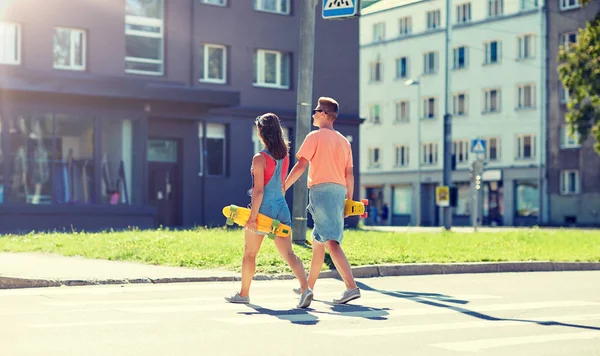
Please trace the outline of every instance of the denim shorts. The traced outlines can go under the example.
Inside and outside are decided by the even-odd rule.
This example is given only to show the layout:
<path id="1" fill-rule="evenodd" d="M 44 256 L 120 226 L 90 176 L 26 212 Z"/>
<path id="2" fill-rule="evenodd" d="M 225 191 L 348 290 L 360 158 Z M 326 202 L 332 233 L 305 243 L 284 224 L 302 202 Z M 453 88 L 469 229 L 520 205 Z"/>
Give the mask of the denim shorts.
<path id="1" fill-rule="evenodd" d="M 336 241 L 341 244 L 343 236 L 344 222 L 344 211 L 346 192 L 346 187 L 342 185 L 333 183 L 323 183 L 312 186 L 309 190 L 309 204 L 307 208 L 311 215 L 314 222 L 314 227 L 312 232 L 313 238 L 319 242 L 325 242 L 331 240 Z"/>
<path id="2" fill-rule="evenodd" d="M 283 224 L 287 225 L 291 227 L 291 214 L 287 203 L 284 199 L 283 201 L 267 202 L 262 203 L 259 209 L 259 213 L 263 214 L 273 219 L 279 220 Z M 266 235 L 266 233 L 256 232 L 257 234 L 261 235 Z"/>

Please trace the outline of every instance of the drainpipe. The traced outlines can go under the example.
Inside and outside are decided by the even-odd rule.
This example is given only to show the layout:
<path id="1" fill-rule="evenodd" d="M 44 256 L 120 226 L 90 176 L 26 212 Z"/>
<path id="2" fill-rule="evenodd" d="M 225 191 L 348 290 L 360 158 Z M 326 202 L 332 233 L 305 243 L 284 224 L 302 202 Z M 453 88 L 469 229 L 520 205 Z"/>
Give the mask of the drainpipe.
<path id="1" fill-rule="evenodd" d="M 541 103 L 540 108 L 540 119 L 539 144 L 537 145 L 539 149 L 539 159 L 538 176 L 539 202 L 540 210 L 538 216 L 538 225 L 542 225 L 548 222 L 549 210 L 549 203 L 547 182 L 546 178 L 547 174 L 546 158 L 547 152 L 547 118 L 546 116 L 548 103 L 547 92 L 547 68 L 549 63 L 548 54 L 548 40 L 546 30 L 548 15 L 547 6 L 544 1 L 540 6 L 539 10 L 540 20 L 540 53 L 541 63 L 546 64 L 541 66 L 540 75 L 539 95 Z"/>
<path id="2" fill-rule="evenodd" d="M 194 87 L 195 75 L 194 71 L 195 53 L 195 43 L 194 39 L 195 25 L 195 8 L 196 0 L 191 0 L 190 23 L 190 87 Z"/>

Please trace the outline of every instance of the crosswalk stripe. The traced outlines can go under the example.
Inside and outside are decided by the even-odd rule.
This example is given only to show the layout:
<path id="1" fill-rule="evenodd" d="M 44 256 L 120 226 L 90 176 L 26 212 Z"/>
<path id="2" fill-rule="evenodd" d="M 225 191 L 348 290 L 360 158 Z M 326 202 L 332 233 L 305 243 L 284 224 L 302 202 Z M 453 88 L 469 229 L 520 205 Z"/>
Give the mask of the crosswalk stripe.
<path id="1" fill-rule="evenodd" d="M 513 337 L 481 339 L 470 341 L 432 344 L 431 346 L 455 351 L 472 352 L 477 352 L 486 349 L 510 346 L 538 343 L 545 343 L 555 341 L 586 340 L 593 339 L 600 339 L 600 333 L 597 331 L 593 331 L 589 332 L 579 332 L 560 334 L 555 334 Z"/>
<path id="2" fill-rule="evenodd" d="M 346 328 L 338 330 L 321 330 L 315 331 L 315 333 L 328 335 L 350 337 L 383 335 L 417 333 L 424 332 L 453 330 L 479 328 L 487 328 L 513 326 L 529 326 L 536 322 L 544 322 L 548 321 L 559 322 L 568 322 L 588 320 L 600 320 L 600 314 L 583 314 L 566 316 L 564 315 L 548 316 L 530 317 L 531 322 L 508 320 L 498 320 L 476 321 L 431 324 L 419 325 L 407 325 L 396 327 L 350 329 Z"/>
<path id="3" fill-rule="evenodd" d="M 59 323 L 35 324 L 31 324 L 26 326 L 33 328 L 55 328 L 62 327 L 66 328 L 73 327 L 98 326 L 105 326 L 120 325 L 133 324 L 152 323 L 156 323 L 159 321 L 151 320 L 112 320 L 108 321 L 99 321 L 81 322 Z"/>

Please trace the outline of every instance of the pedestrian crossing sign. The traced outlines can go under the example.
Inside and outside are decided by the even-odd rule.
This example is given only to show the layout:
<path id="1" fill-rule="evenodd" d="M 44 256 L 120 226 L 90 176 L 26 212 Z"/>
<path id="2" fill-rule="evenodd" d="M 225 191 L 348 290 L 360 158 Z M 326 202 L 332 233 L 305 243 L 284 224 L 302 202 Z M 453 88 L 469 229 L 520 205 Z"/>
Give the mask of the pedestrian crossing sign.
<path id="1" fill-rule="evenodd" d="M 475 154 L 485 154 L 486 150 L 486 141 L 482 139 L 476 139 L 472 140 L 471 152 Z"/>
<path id="2" fill-rule="evenodd" d="M 358 16 L 360 0 L 323 0 L 322 13 L 322 17 L 325 19 L 336 19 Z"/>

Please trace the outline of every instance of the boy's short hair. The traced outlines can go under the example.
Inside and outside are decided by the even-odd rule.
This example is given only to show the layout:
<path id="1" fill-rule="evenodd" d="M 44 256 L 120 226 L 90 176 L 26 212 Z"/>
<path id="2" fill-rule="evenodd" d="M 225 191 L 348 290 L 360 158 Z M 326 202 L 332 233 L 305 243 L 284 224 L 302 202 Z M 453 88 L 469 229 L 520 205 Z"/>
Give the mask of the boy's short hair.
<path id="1" fill-rule="evenodd" d="M 320 109 L 325 111 L 332 119 L 336 119 L 339 113 L 339 106 L 338 102 L 334 99 L 330 97 L 320 97 L 318 100 L 318 105 Z"/>

